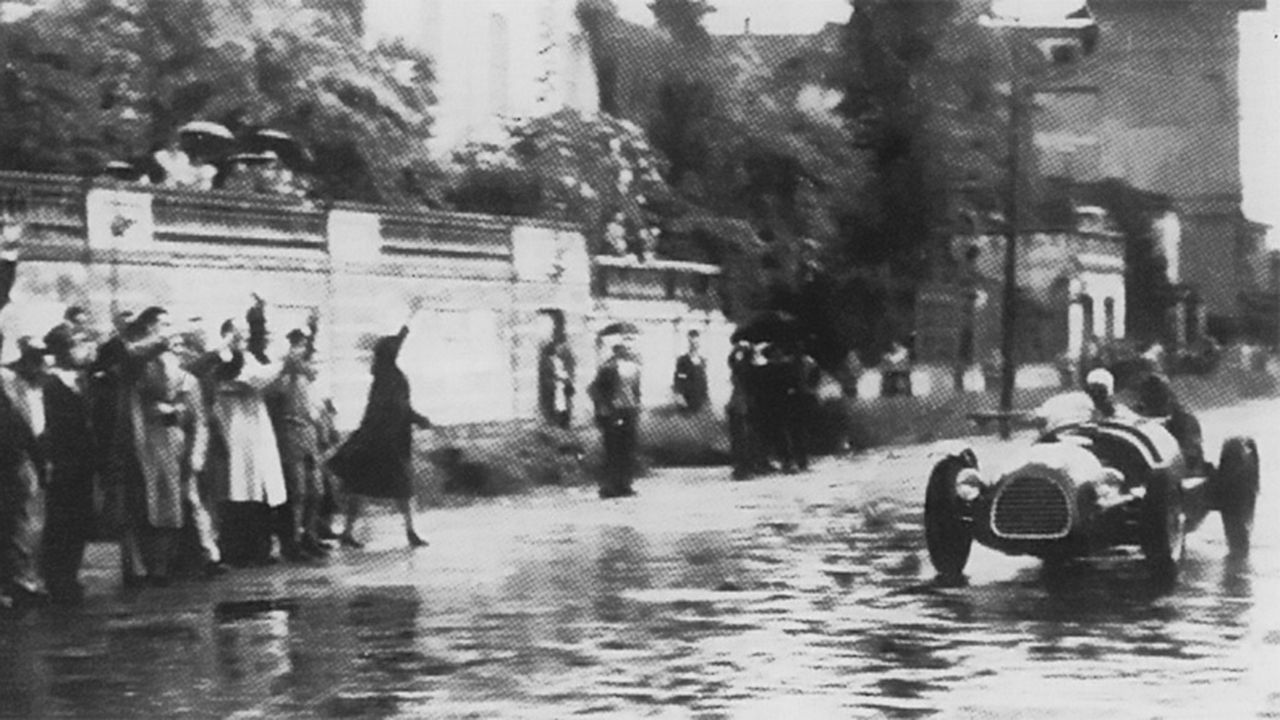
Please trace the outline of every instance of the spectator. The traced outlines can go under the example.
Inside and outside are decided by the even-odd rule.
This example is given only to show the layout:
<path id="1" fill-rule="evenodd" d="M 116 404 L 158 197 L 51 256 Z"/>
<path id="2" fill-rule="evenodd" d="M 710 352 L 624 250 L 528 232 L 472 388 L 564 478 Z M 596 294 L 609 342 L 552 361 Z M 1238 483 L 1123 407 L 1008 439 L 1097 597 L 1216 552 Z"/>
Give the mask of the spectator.
<path id="1" fill-rule="evenodd" d="M 800 431 L 799 407 L 802 403 L 800 361 L 795 352 L 773 342 L 763 348 L 765 364 L 758 369 L 759 376 L 758 397 L 761 435 L 766 446 L 781 463 L 784 472 L 791 473 L 808 468 L 807 450 L 804 446 Z"/>
<path id="2" fill-rule="evenodd" d="M 259 173 L 259 183 L 257 189 L 260 193 L 299 198 L 305 197 L 306 191 L 297 175 L 278 156 L 273 150 L 262 153 L 266 160 Z"/>
<path id="3" fill-rule="evenodd" d="M 912 396 L 911 379 L 911 363 L 909 351 L 901 342 L 895 341 L 883 358 L 884 386 L 884 396 Z"/>
<path id="4" fill-rule="evenodd" d="M 125 528 L 121 548 L 125 585 L 136 585 L 143 581 L 160 586 L 168 584 L 184 522 L 188 487 L 203 470 L 207 446 L 207 427 L 198 381 L 181 367 L 179 357 L 172 351 L 167 311 L 153 306 L 138 315 L 125 339 L 129 359 L 124 376 L 124 396 L 128 421 L 125 432 L 118 433 L 117 452 L 121 452 Z"/>
<path id="5" fill-rule="evenodd" d="M 44 480 L 45 456 L 41 443 L 45 428 L 43 389 L 46 367 L 45 350 L 42 344 L 25 336 L 17 342 L 18 360 L 0 369 L 0 609 L 24 607 L 42 602 L 47 597 L 36 571 L 36 553 L 39 546 L 41 491 Z"/>
<path id="6" fill-rule="evenodd" d="M 291 534 L 300 552 L 318 557 L 325 555 L 330 548 L 318 537 L 320 506 L 324 494 L 319 465 L 319 448 L 315 412 L 311 389 L 316 377 L 313 338 L 314 318 L 309 329 L 295 328 L 286 335 L 290 345 L 276 389 L 280 395 L 277 433 L 288 489 L 291 514 Z"/>
<path id="7" fill-rule="evenodd" d="M 544 415 L 556 427 L 567 429 L 571 428 L 573 412 L 573 402 L 576 392 L 575 380 L 576 368 L 576 361 L 568 343 L 562 319 L 556 318 L 552 339 L 542 350 L 539 374 L 539 385 L 540 401 Z"/>
<path id="8" fill-rule="evenodd" d="M 224 322 L 221 329 L 221 347 L 204 358 L 201 370 L 210 386 L 212 426 L 219 440 L 216 446 L 220 452 L 217 485 L 224 503 L 220 512 L 222 552 L 224 560 L 234 565 L 258 565 L 272 563 L 271 535 L 281 535 L 281 552 L 291 559 L 302 559 L 286 533 L 280 533 L 281 517 L 287 515 L 287 489 L 275 436 L 264 399 L 264 391 L 279 377 L 280 365 L 261 360 L 248 350 L 244 325 L 233 319 Z"/>
<path id="9" fill-rule="evenodd" d="M 85 332 L 64 332 L 61 324 L 46 336 L 45 343 L 55 363 L 44 386 L 44 408 L 46 423 L 45 446 L 49 462 L 49 477 L 45 503 L 46 515 L 40 563 L 45 584 L 54 602 L 77 603 L 83 598 L 83 589 L 78 580 L 78 574 L 94 518 L 94 478 L 98 458 L 93 445 L 84 441 L 92 436 L 91 411 L 87 372 L 96 349 Z"/>
<path id="10" fill-rule="evenodd" d="M 729 357 L 732 392 L 726 411 L 729 427 L 734 480 L 747 479 L 758 473 L 769 472 L 768 462 L 758 432 L 756 404 L 759 400 L 752 393 L 756 384 L 753 376 L 757 371 L 754 346 L 745 340 L 736 344 Z"/>
<path id="11" fill-rule="evenodd" d="M 355 524 L 361 513 L 364 496 L 393 499 L 402 517 L 408 546 L 415 548 L 428 544 L 416 534 L 411 506 L 413 487 L 413 470 L 411 460 L 413 428 L 430 428 L 430 421 L 413 409 L 408 380 L 397 364 L 398 355 L 408 332 L 407 324 L 395 335 L 380 338 L 375 345 L 371 370 L 373 378 L 364 415 L 358 428 L 339 449 L 330 461 L 330 467 L 342 479 L 348 499 L 345 527 L 339 542 L 349 547 L 363 547 L 354 534 Z"/>
<path id="12" fill-rule="evenodd" d="M 183 150 L 178 140 L 174 138 L 154 152 L 152 156 L 161 176 L 158 182 L 164 187 L 195 190 L 213 190 L 217 170 L 213 165 L 195 160 Z"/>
<path id="13" fill-rule="evenodd" d="M 246 194 L 252 194 L 257 193 L 262 185 L 262 181 L 260 177 L 259 166 L 265 162 L 265 157 L 255 153 L 239 153 L 226 158 L 216 178 L 215 187 L 224 191 Z"/>
<path id="14" fill-rule="evenodd" d="M 596 422 L 602 433 L 605 455 L 604 471 L 600 481 L 599 496 L 605 499 L 635 495 L 632 485 L 636 467 L 636 461 L 639 415 L 641 408 L 640 365 L 631 348 L 631 338 L 623 335 L 614 343 L 612 356 L 602 364 L 589 388 L 589 393 L 594 403 Z"/>
<path id="15" fill-rule="evenodd" d="M 338 480 L 326 463 L 321 462 L 318 467 L 322 480 L 323 494 L 317 524 L 316 537 L 321 540 L 335 540 L 340 537 L 333 529 L 333 520 L 342 505 Z M 316 427 L 319 457 L 328 457 L 341 443 L 341 437 L 336 427 L 337 410 L 331 398 L 324 398 L 316 415 Z"/>
<path id="16" fill-rule="evenodd" d="M 694 413 L 700 411 L 706 404 L 708 397 L 708 386 L 706 362 L 700 351 L 701 337 L 697 329 L 688 331 L 688 352 L 678 357 L 676 363 L 673 384 L 674 391 L 687 412 Z"/>

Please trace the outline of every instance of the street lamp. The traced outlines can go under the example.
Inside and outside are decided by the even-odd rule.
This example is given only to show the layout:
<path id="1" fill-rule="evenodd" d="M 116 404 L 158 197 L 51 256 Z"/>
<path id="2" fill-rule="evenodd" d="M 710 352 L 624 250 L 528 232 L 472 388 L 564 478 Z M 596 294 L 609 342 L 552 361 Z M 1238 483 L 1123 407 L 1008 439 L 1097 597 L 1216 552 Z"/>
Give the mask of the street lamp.
<path id="1" fill-rule="evenodd" d="M 986 16 L 981 17 L 979 23 L 996 31 L 1008 49 L 1011 63 L 1008 125 L 1009 167 L 1005 206 L 1005 252 L 1003 274 L 1003 301 L 1001 323 L 1001 364 L 1000 431 L 1002 439 L 1010 438 L 1016 375 L 1015 344 L 1018 293 L 1017 288 L 1017 247 L 1021 229 L 1020 206 L 1020 191 L 1022 171 L 1022 134 L 1032 105 L 1034 90 L 1032 83 L 1024 77 L 1020 49 L 1010 42 L 1009 34 L 1024 35 L 1027 39 L 1038 40 L 1037 46 L 1050 62 L 1068 62 L 1075 59 L 1074 53 L 1067 49 L 1077 43 L 1085 54 L 1091 53 L 1096 45 L 1098 28 L 1083 1 L 1080 9 L 1067 17 L 1053 20 L 1025 20 Z"/>

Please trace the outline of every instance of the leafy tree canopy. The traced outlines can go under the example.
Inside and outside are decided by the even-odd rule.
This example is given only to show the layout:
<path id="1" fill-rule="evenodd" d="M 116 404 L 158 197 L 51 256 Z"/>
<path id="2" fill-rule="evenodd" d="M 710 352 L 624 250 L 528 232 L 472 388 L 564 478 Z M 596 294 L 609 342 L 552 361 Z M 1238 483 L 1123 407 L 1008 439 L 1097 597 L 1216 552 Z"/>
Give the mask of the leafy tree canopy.
<path id="1" fill-rule="evenodd" d="M 142 156 L 168 139 L 179 125 L 196 118 L 222 122 L 234 131 L 265 126 L 289 132 L 312 149 L 316 162 L 311 170 L 318 191 L 332 198 L 390 202 L 432 202 L 429 178 L 437 172 L 423 145 L 431 126 L 428 58 L 400 44 L 384 44 L 366 52 L 351 21 L 355 10 L 334 13 L 288 0 L 61 0 L 19 21 L 0 26 L 0 167 L 16 170 L 91 173 L 111 160 Z"/>

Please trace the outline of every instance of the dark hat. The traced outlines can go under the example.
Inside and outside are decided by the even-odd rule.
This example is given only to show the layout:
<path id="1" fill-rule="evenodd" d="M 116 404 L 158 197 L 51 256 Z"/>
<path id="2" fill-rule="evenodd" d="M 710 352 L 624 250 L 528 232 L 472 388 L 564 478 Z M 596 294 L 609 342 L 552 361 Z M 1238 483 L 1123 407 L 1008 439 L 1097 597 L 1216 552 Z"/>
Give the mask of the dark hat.
<path id="1" fill-rule="evenodd" d="M 302 328 L 293 328 L 286 335 L 286 339 L 291 343 L 295 343 L 309 339 L 311 337 L 309 332 Z"/>
<path id="2" fill-rule="evenodd" d="M 43 339 L 43 343 L 49 355 L 58 360 L 65 358 L 70 351 L 74 343 L 74 338 L 71 330 L 68 326 L 60 324 L 48 332 Z"/>
<path id="3" fill-rule="evenodd" d="M 42 339 L 29 336 L 24 336 L 17 339 L 16 346 L 20 356 L 8 366 L 13 367 L 27 366 L 37 361 L 43 364 L 43 359 L 49 352 Z"/>

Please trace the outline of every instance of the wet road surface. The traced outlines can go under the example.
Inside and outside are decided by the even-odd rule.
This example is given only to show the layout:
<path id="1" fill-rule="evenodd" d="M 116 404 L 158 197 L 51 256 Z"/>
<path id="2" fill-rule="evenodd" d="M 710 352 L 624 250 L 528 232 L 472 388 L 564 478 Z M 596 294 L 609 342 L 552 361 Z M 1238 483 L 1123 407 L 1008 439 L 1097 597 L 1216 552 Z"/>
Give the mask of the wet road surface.
<path id="1" fill-rule="evenodd" d="M 324 566 L 241 570 L 231 578 L 125 593 L 116 588 L 115 558 L 107 545 L 92 548 L 87 606 L 0 620 L 0 717 L 314 717 L 565 718 L 569 717 L 834 718 L 1233 718 L 1280 717 L 1280 474 L 1268 440 L 1280 403 L 1261 403 L 1204 415 L 1207 448 L 1217 448 L 1225 434 L 1253 433 L 1261 440 L 1264 476 L 1252 557 L 1229 561 L 1216 515 L 1189 538 L 1182 580 L 1170 593 L 1155 593 L 1135 557 L 1111 557 L 1047 577 L 1037 561 L 975 549 L 965 588 L 939 587 L 924 552 L 919 520 L 931 447 L 890 450 L 850 462 L 829 462 L 808 475 L 730 484 L 721 470 L 672 471 L 644 481 L 638 499 L 602 502 L 582 488 L 421 515 L 433 546 L 414 552 L 401 548 L 396 519 L 379 518 L 365 551 L 339 553 Z M 1000 454 L 1001 444 L 984 439 L 979 453 Z"/>

